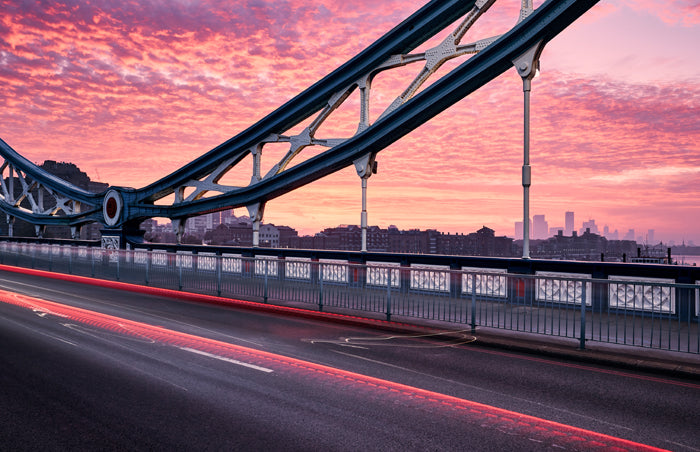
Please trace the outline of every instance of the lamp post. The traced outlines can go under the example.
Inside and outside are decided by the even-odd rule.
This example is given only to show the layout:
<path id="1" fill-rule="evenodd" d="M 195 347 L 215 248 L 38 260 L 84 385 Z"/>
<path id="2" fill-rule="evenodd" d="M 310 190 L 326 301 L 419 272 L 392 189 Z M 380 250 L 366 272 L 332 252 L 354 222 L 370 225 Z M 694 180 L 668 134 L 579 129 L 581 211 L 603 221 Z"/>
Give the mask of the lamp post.
<path id="1" fill-rule="evenodd" d="M 539 58 L 544 45 L 541 41 L 519 57 L 512 61 L 523 82 L 524 104 L 524 162 L 522 168 L 523 204 L 523 259 L 530 259 L 529 242 L 530 238 L 529 215 L 529 190 L 531 183 L 530 148 L 530 103 L 531 81 L 539 72 Z"/>
<path id="2" fill-rule="evenodd" d="M 362 190 L 361 232 L 361 252 L 367 252 L 367 229 L 368 225 L 367 216 L 367 181 L 371 175 L 377 173 L 377 163 L 375 159 L 376 154 L 371 153 L 362 157 L 354 162 L 358 176 L 361 178 Z"/>

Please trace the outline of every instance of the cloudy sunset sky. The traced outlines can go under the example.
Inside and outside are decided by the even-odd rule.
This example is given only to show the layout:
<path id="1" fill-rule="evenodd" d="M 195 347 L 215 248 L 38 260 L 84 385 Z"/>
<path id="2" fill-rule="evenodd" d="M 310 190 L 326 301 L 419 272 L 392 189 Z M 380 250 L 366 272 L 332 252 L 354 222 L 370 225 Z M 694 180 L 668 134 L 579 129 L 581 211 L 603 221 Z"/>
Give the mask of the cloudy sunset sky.
<path id="1" fill-rule="evenodd" d="M 21 154 L 39 164 L 48 159 L 75 163 L 94 180 L 139 188 L 166 175 L 248 127 L 355 55 L 426 3 L 419 0 L 186 0 L 156 1 L 0 0 L 0 137 Z M 564 226 L 564 211 L 575 211 L 577 228 L 589 218 L 624 235 L 632 227 L 644 239 L 648 229 L 655 229 L 655 240 L 700 241 L 700 8 L 697 1 L 604 0 L 546 46 L 541 59 L 541 74 L 533 83 L 531 145 L 531 215 L 545 214 L 550 226 Z M 487 225 L 501 235 L 514 236 L 514 221 L 522 221 L 522 83 L 514 68 L 379 154 L 379 172 L 369 180 L 369 224 L 468 233 Z M 360 224 L 361 183 L 352 167 L 266 204 L 265 222 L 289 225 L 306 234 L 341 224 Z M 465 38 L 468 42 L 502 33 L 516 22 L 520 1 L 500 0 Z M 377 78 L 373 93 L 372 120 L 401 92 L 422 66 L 416 65 Z M 319 138 L 350 136 L 357 127 L 357 113 L 340 113 Z M 277 162 L 263 160 L 263 172 Z M 250 170 L 239 179 L 250 181 Z"/>

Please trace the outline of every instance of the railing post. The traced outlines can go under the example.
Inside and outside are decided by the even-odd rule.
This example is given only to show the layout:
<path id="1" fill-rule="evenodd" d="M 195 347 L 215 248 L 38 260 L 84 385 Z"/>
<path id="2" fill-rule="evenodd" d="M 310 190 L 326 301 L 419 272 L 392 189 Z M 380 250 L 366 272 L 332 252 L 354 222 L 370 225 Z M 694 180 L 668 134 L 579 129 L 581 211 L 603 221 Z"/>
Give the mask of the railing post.
<path id="1" fill-rule="evenodd" d="M 472 281 L 471 306 L 471 330 L 472 334 L 475 333 L 476 327 L 476 276 L 473 272 L 470 276 Z"/>
<path id="2" fill-rule="evenodd" d="M 461 278 L 462 274 L 460 265 L 455 264 L 450 264 L 449 277 L 449 289 L 450 297 L 454 300 L 460 299 L 461 291 Z"/>
<path id="3" fill-rule="evenodd" d="M 120 265 L 121 251 L 119 250 L 115 250 L 116 254 L 116 280 L 119 281 L 120 279 Z"/>
<path id="4" fill-rule="evenodd" d="M 264 285 L 264 290 L 263 299 L 264 303 L 268 303 L 268 283 L 269 263 L 269 259 L 265 258 L 265 264 Z"/>
<path id="5" fill-rule="evenodd" d="M 223 259 L 223 255 L 219 252 L 217 252 L 216 259 L 216 274 L 217 292 L 217 296 L 221 296 L 222 284 L 222 273 Z"/>
<path id="6" fill-rule="evenodd" d="M 179 254 L 178 256 L 177 251 L 175 251 L 174 254 L 175 263 L 178 269 L 178 291 L 182 291 L 183 286 L 182 263 L 180 258 L 179 260 Z"/>
<path id="7" fill-rule="evenodd" d="M 318 261 L 318 268 L 319 290 L 319 301 L 318 303 L 319 307 L 319 311 L 323 311 L 323 280 L 322 263 Z"/>
<path id="8" fill-rule="evenodd" d="M 389 321 L 391 320 L 392 306 L 391 294 L 392 276 L 392 270 L 389 268 L 387 268 L 387 286 L 386 309 L 386 320 Z"/>
<path id="9" fill-rule="evenodd" d="M 399 284 L 401 293 L 406 294 L 410 292 L 411 282 L 411 268 L 410 263 L 406 262 L 401 262 L 400 266 L 399 275 L 399 279 L 400 283 Z"/>
<path id="10" fill-rule="evenodd" d="M 580 317 L 580 332 L 579 347 L 581 350 L 585 349 L 586 335 L 586 285 L 585 281 L 582 285 L 582 295 Z"/>
<path id="11" fill-rule="evenodd" d="M 147 249 L 146 254 L 146 262 L 145 281 L 145 285 L 149 286 L 150 280 L 150 271 L 152 260 L 152 250 Z"/>

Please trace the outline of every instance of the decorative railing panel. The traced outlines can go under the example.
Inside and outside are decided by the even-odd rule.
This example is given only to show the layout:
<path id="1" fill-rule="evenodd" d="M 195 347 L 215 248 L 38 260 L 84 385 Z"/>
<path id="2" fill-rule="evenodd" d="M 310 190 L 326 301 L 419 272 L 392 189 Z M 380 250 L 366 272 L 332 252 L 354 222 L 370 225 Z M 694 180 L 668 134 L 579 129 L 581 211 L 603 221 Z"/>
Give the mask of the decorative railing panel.
<path id="1" fill-rule="evenodd" d="M 269 258 L 265 257 L 255 257 L 255 274 L 262 276 L 272 276 L 276 277 L 279 273 L 278 264 L 278 259 Z"/>
<path id="2" fill-rule="evenodd" d="M 536 272 L 537 275 L 542 277 L 536 279 L 536 301 L 580 305 L 585 295 L 585 304 L 589 307 L 592 303 L 592 283 L 578 280 L 580 279 L 592 279 L 591 275 L 556 272 Z"/>
<path id="3" fill-rule="evenodd" d="M 416 265 L 411 265 L 411 282 L 410 287 L 417 290 L 443 292 L 449 292 L 449 269 L 442 266 L 422 264 L 418 264 Z"/>
<path id="4" fill-rule="evenodd" d="M 396 263 L 367 262 L 367 285 L 387 287 L 390 280 L 391 287 L 400 287 L 400 264 Z"/>
<path id="5" fill-rule="evenodd" d="M 468 272 L 462 275 L 462 294 L 471 294 L 474 289 L 474 295 L 503 298 L 507 297 L 508 283 L 507 271 L 504 269 L 488 269 L 473 267 L 462 267 L 462 272 Z"/>
<path id="6" fill-rule="evenodd" d="M 216 253 L 204 253 L 202 252 L 197 254 L 197 262 L 199 270 L 210 271 L 216 271 L 217 264 L 217 260 Z"/>
<path id="7" fill-rule="evenodd" d="M 323 281 L 338 283 L 347 283 L 349 279 L 349 269 L 346 261 L 327 259 L 320 260 L 321 276 Z"/>
<path id="8" fill-rule="evenodd" d="M 609 284 L 609 304 L 610 308 L 645 311 L 675 314 L 675 290 L 669 285 L 674 283 L 673 280 L 658 278 L 641 278 L 617 276 L 610 276 L 610 280 L 614 281 Z M 666 286 L 661 284 L 670 284 Z"/>
<path id="9" fill-rule="evenodd" d="M 285 259 L 285 276 L 290 279 L 307 280 L 311 280 L 311 260 L 308 258 L 301 258 L 289 257 Z"/>
<path id="10" fill-rule="evenodd" d="M 222 271 L 226 273 L 242 273 L 243 267 L 242 256 L 239 254 L 223 254 L 222 259 Z"/>

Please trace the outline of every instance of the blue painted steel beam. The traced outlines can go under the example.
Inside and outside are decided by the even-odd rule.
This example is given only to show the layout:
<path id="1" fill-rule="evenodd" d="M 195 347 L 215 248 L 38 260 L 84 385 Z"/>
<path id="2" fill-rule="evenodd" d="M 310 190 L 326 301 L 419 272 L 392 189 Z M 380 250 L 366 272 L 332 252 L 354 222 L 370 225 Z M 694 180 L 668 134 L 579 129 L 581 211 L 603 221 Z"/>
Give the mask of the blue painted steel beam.
<path id="1" fill-rule="evenodd" d="M 37 166 L 18 153 L 2 139 L 0 139 L 0 154 L 17 169 L 22 171 L 33 180 L 73 200 L 79 201 L 86 210 L 78 214 L 67 217 L 61 217 L 46 215 L 38 215 L 0 201 L 0 209 L 15 217 L 34 224 L 51 225 L 79 225 L 102 220 L 101 205 L 103 194 L 96 194 L 80 188 L 65 181 Z"/>
<path id="2" fill-rule="evenodd" d="M 254 125 L 166 177 L 140 189 L 112 187 L 120 192 L 124 202 L 123 211 L 117 226 L 134 225 L 144 219 L 152 217 L 185 218 L 228 208 L 244 206 L 267 201 L 347 167 L 359 157 L 380 151 L 510 68 L 513 60 L 539 42 L 546 43 L 593 6 L 598 0 L 549 0 L 525 20 L 495 42 L 406 103 L 362 132 L 333 148 L 254 185 L 233 190 L 222 195 L 171 205 L 153 205 L 155 201 L 192 181 L 206 176 L 223 162 L 233 158 L 242 159 L 255 146 L 272 134 L 281 134 L 324 108 L 333 95 L 346 89 L 361 78 L 375 70 L 392 55 L 406 54 L 441 30 L 465 15 L 474 5 L 474 0 L 433 0 L 358 55 Z M 86 211 L 66 216 L 37 215 L 0 201 L 0 208 L 9 214 L 35 224 L 54 225 L 79 225 L 93 221 L 105 222 L 101 211 L 105 193 L 94 194 L 78 188 L 47 173 L 25 159 L 0 139 L 0 150 L 7 161 L 43 185 L 89 207 Z"/>
<path id="3" fill-rule="evenodd" d="M 335 147 L 257 184 L 212 197 L 170 206 L 155 206 L 140 202 L 133 204 L 129 213 L 130 218 L 166 217 L 173 218 L 192 216 L 231 207 L 240 207 L 275 198 L 351 165 L 354 160 L 371 152 L 377 153 L 512 67 L 512 61 L 540 42 L 545 43 L 562 31 L 593 6 L 599 0 L 549 0 L 526 19 L 478 54 L 474 56 L 390 114 L 378 121 L 366 130 Z M 140 193 L 154 193 L 186 182 L 197 168 L 213 166 L 205 161 L 210 158 L 219 163 L 223 158 L 213 155 L 224 147 L 240 149 L 251 146 L 278 129 L 266 129 L 267 123 L 286 125 L 303 116 L 303 110 L 286 111 L 297 98 L 242 134 L 230 140 L 188 166 L 155 184 L 134 193 L 134 200 L 143 198 Z M 341 83 L 330 80 L 324 83 L 333 88 L 314 95 L 314 106 L 324 105 L 328 95 L 345 87 L 386 59 L 385 54 L 348 76 L 344 75 Z M 335 79 L 335 72 L 326 78 Z M 318 84 L 309 89 L 313 92 Z"/>
<path id="4" fill-rule="evenodd" d="M 473 7 L 475 0 L 433 0 L 386 34 L 358 55 L 254 125 L 168 176 L 141 189 L 117 187 L 124 200 L 124 210 L 121 223 L 136 223 L 151 216 L 157 211 L 159 216 L 175 217 L 152 205 L 153 200 L 172 193 L 179 186 L 192 179 L 208 173 L 222 162 L 238 154 L 240 158 L 244 158 L 248 150 L 272 133 L 282 133 L 320 110 L 332 95 L 346 88 L 395 54 L 407 53 L 464 15 Z M 103 222 L 102 204 L 105 193 L 95 194 L 83 190 L 44 171 L 21 156 L 4 141 L 0 140 L 0 152 L 6 160 L 25 172 L 28 176 L 53 190 L 93 208 L 70 216 L 38 215 L 0 201 L 0 209 L 13 216 L 34 224 L 47 225 L 80 225 L 94 221 Z M 177 216 L 191 216 L 203 213 L 197 207 L 187 208 L 187 204 L 182 204 L 175 211 Z M 218 203 L 214 210 L 220 210 L 227 207 Z"/>
<path id="5" fill-rule="evenodd" d="M 323 108 L 334 94 L 349 87 L 363 76 L 376 68 L 393 55 L 406 53 L 412 50 L 440 31 L 466 14 L 474 6 L 475 0 L 433 0 L 412 15 L 356 56 L 252 126 L 166 177 L 136 192 L 139 200 L 147 202 L 172 193 L 174 189 L 191 180 L 207 174 L 213 170 L 222 162 L 241 152 L 241 159 L 249 149 L 272 134 L 281 134 Z"/>

